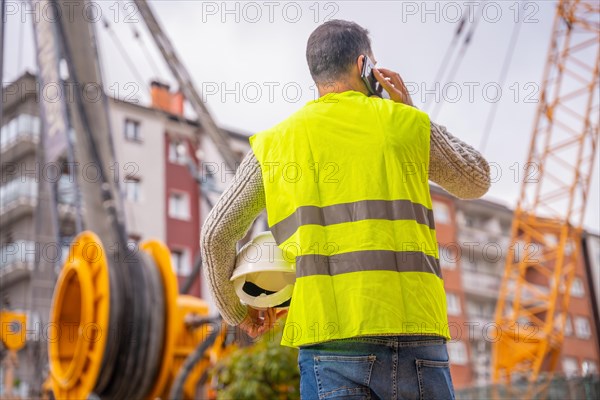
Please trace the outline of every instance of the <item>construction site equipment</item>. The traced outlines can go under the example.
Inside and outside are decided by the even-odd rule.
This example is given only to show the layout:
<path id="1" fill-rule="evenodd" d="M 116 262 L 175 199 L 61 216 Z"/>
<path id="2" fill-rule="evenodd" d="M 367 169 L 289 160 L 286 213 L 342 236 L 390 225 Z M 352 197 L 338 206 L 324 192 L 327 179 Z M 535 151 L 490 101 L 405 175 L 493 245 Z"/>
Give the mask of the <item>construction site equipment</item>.
<path id="1" fill-rule="evenodd" d="M 4 373 L 0 379 L 2 379 L 4 388 L 4 398 L 9 399 L 13 397 L 14 379 L 14 372 L 18 364 L 17 352 L 25 346 L 26 338 L 26 314 L 5 310 L 0 310 L 0 363 L 3 367 Z"/>
<path id="2" fill-rule="evenodd" d="M 0 343 L 5 349 L 17 351 L 24 347 L 26 336 L 26 315 L 22 313 L 5 310 L 0 310 Z"/>
<path id="3" fill-rule="evenodd" d="M 179 295 L 176 277 L 172 271 L 169 250 L 158 241 L 147 241 L 141 244 L 139 252 L 129 252 L 130 264 L 113 267 L 99 238 L 91 232 L 83 232 L 72 243 L 68 258 L 59 277 L 53 300 L 50 337 L 58 339 L 49 342 L 50 367 L 53 391 L 58 399 L 74 399 L 85 398 L 92 392 L 103 398 L 169 398 L 167 394 L 185 359 L 213 332 L 219 332 L 218 325 L 205 324 L 197 328 L 189 326 L 187 321 L 208 315 L 208 306 L 203 300 L 187 295 Z M 197 381 L 211 364 L 210 354 L 203 352 L 204 360 L 198 360 L 184 386 L 184 398 L 194 398 Z M 129 288 L 118 269 L 135 269 L 138 275 Z"/>
<path id="4" fill-rule="evenodd" d="M 296 275 L 296 266 L 294 262 L 286 259 L 283 252 L 277 245 L 271 231 L 260 233 L 242 247 L 239 252 L 236 259 L 236 266 L 230 279 L 234 284 L 235 291 L 242 302 L 254 308 L 263 309 L 274 307 L 288 307 L 291 299 Z"/>
<path id="5" fill-rule="evenodd" d="M 550 48 L 541 88 L 541 98 L 537 112 L 519 200 L 514 214 L 511 245 L 506 260 L 506 266 L 495 316 L 497 326 L 501 331 L 500 339 L 493 344 L 493 382 L 507 385 L 519 378 L 527 380 L 531 384 L 520 397 L 532 397 L 544 387 L 537 382 L 543 377 L 549 378 L 556 369 L 562 346 L 572 281 L 580 252 L 582 228 L 598 144 L 599 132 L 598 120 L 599 106 L 600 25 L 598 20 L 600 5 L 597 1 L 560 0 L 557 7 Z"/>

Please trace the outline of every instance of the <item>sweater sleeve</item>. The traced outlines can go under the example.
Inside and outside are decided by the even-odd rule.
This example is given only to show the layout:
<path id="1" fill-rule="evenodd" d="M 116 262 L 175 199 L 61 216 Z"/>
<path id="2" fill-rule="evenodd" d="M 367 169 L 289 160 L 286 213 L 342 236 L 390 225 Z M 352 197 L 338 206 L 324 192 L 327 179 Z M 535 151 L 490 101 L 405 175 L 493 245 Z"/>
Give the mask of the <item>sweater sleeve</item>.
<path id="1" fill-rule="evenodd" d="M 203 225 L 201 234 L 200 247 L 203 264 L 203 273 L 214 301 L 219 312 L 227 323 L 231 325 L 237 325 L 242 322 L 247 313 L 247 307 L 241 303 L 233 287 L 233 283 L 229 280 L 235 267 L 236 251 L 236 244 L 247 234 L 253 222 L 265 207 L 265 197 L 260 166 L 252 151 L 249 151 L 238 168 L 231 184 L 223 193 L 207 217 Z"/>
<path id="2" fill-rule="evenodd" d="M 445 127 L 431 122 L 430 160 L 429 179 L 443 188 L 451 194 L 462 199 L 474 199 L 483 196 L 488 190 L 490 186 L 490 169 L 488 163 L 480 153 L 472 147 L 450 134 Z"/>

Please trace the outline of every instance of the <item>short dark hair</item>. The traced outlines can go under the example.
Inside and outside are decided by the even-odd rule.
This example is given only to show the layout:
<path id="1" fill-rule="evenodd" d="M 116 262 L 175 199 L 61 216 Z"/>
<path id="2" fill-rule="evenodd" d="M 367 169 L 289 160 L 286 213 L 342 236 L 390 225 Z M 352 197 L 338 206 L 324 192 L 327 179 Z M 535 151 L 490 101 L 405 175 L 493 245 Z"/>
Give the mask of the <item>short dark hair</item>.
<path id="1" fill-rule="evenodd" d="M 307 61 L 312 78 L 316 83 L 332 82 L 349 71 L 358 56 L 362 54 L 372 56 L 371 43 L 368 30 L 353 22 L 341 20 L 330 20 L 316 28 L 311 34 L 307 42 L 306 55 Z"/>

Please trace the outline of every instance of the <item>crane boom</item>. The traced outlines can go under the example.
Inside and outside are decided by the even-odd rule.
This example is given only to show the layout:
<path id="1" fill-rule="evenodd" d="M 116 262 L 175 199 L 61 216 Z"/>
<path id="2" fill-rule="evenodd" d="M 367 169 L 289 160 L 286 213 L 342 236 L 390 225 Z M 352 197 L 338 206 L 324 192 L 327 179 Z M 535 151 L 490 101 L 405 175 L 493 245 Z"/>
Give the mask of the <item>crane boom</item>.
<path id="1" fill-rule="evenodd" d="M 199 93 L 194 86 L 190 75 L 177 54 L 173 45 L 163 30 L 152 12 L 148 3 L 144 0 L 134 0 L 135 3 L 152 37 L 162 54 L 185 97 L 190 103 L 199 120 L 209 136 L 215 144 L 224 161 L 229 169 L 235 169 L 237 158 L 229 145 L 227 136 L 216 124 L 210 113 L 202 101 Z"/>
<path id="2" fill-rule="evenodd" d="M 557 7 L 550 47 L 541 88 L 541 97 L 536 116 L 519 199 L 512 226 L 511 241 L 495 317 L 497 326 L 502 334 L 501 339 L 494 343 L 492 377 L 495 383 L 505 382 L 509 385 L 516 376 L 526 377 L 530 383 L 527 396 L 532 396 L 542 372 L 552 373 L 556 368 L 562 346 L 571 285 L 580 253 L 583 222 L 597 148 L 599 132 L 598 121 L 599 102 L 598 97 L 600 53 L 600 3 L 593 1 L 574 1 L 560 0 Z"/>

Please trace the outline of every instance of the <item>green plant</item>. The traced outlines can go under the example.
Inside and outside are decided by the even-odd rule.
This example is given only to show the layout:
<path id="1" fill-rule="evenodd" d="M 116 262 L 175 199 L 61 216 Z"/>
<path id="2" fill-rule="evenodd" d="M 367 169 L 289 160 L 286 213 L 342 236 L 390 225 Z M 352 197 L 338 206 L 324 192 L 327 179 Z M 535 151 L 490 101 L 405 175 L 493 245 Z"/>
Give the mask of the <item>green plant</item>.
<path id="1" fill-rule="evenodd" d="M 213 372 L 216 376 L 218 387 L 218 399 L 299 399 L 299 382 L 300 376 L 297 363 L 298 351 L 292 348 L 280 345 L 283 328 L 279 326 L 266 333 L 255 343 L 249 346 L 237 349 L 228 357 L 218 363 Z"/>

